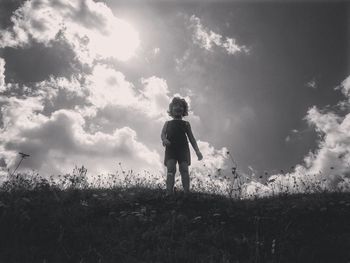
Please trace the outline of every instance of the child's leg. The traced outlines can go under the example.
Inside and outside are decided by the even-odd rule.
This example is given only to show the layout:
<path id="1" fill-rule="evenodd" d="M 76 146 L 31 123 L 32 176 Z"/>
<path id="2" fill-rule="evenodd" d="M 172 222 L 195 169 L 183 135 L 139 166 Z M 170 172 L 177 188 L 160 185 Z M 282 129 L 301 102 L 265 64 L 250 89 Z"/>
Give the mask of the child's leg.
<path id="1" fill-rule="evenodd" d="M 184 190 L 185 194 L 189 193 L 190 183 L 189 175 L 189 171 L 187 162 L 181 162 L 179 165 L 180 174 L 181 174 L 182 183 Z"/>
<path id="2" fill-rule="evenodd" d="M 166 183 L 167 193 L 168 195 L 172 195 L 174 192 L 175 175 L 176 171 L 176 160 L 172 159 L 169 159 L 167 162 L 167 178 Z"/>

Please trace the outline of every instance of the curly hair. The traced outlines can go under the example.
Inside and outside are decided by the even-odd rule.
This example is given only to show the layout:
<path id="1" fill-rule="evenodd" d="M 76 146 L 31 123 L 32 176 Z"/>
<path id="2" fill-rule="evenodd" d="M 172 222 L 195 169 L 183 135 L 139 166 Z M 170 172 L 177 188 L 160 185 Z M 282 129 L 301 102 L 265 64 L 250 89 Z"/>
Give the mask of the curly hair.
<path id="1" fill-rule="evenodd" d="M 188 116 L 188 104 L 185 99 L 178 97 L 174 97 L 169 105 L 169 109 L 168 112 L 169 116 L 174 117 L 172 114 L 172 109 L 174 104 L 181 104 L 183 106 L 184 110 L 183 115 L 181 116 L 185 117 L 183 116 Z"/>

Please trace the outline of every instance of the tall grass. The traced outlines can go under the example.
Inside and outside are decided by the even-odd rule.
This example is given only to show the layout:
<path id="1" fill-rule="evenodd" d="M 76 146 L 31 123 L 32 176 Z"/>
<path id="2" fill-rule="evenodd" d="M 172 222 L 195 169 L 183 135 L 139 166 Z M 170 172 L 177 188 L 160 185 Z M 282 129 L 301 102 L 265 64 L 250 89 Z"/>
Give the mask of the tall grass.
<path id="1" fill-rule="evenodd" d="M 255 178 L 250 178 L 234 169 L 228 174 L 220 169 L 215 173 L 208 170 L 207 173 L 194 169 L 190 172 L 191 187 L 191 191 L 204 193 L 221 195 L 234 199 L 256 199 L 268 196 L 274 196 L 306 193 L 304 194 L 335 192 L 350 192 L 350 179 L 345 177 L 338 176 L 337 178 L 325 176 L 321 174 L 308 175 L 289 173 L 280 174 L 277 176 L 272 176 L 265 182 L 261 182 Z M 125 170 L 120 162 L 116 171 L 117 172 L 108 174 L 89 175 L 87 168 L 83 166 L 74 168 L 71 173 L 47 176 L 43 176 L 34 171 L 30 172 L 7 174 L 6 178 L 2 178 L 2 182 L 0 185 L 0 191 L 25 190 L 32 190 L 38 188 L 53 188 L 62 190 L 69 189 L 107 189 L 134 188 L 165 189 L 165 175 L 160 173 L 153 174 L 145 170 L 141 173 L 136 173 L 131 169 Z M 180 192 L 182 188 L 179 174 L 175 181 L 175 189 Z"/>
<path id="2" fill-rule="evenodd" d="M 235 262 L 347 262 L 350 258 L 348 247 L 350 243 L 349 213 L 350 194 L 330 193 L 320 186 L 308 189 L 306 183 L 307 194 L 295 194 L 285 187 L 280 186 L 276 180 L 265 185 L 276 186 L 270 197 L 261 197 L 257 191 L 247 194 L 247 188 L 251 182 L 244 180 L 237 174 L 232 174 L 233 178 L 220 174 L 201 177 L 192 174 L 192 194 L 185 198 L 182 194 L 180 181 L 177 182 L 175 198 L 165 198 L 165 179 L 162 175 L 156 176 L 146 171 L 141 174 L 125 169 L 121 165 L 115 174 L 88 176 L 86 167 L 75 167 L 71 173 L 45 178 L 36 173 L 17 173 L 9 175 L 0 188 L 0 262 L 218 262 L 222 263 Z M 297 181 L 295 188 L 303 183 Z M 291 176 L 292 188 L 295 180 Z"/>

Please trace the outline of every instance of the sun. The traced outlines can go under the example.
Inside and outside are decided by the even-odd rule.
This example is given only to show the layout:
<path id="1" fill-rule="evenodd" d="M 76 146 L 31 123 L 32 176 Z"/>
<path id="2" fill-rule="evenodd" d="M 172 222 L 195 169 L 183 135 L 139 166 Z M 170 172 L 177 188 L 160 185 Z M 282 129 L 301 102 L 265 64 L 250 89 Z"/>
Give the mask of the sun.
<path id="1" fill-rule="evenodd" d="M 137 49 L 140 44 L 139 34 L 134 28 L 134 27 L 125 21 L 120 19 L 114 19 L 113 23 L 109 27 L 102 35 L 100 32 L 90 35 L 90 48 L 94 50 L 96 54 L 97 54 L 103 58 L 115 58 L 121 61 L 126 61 L 135 56 Z"/>

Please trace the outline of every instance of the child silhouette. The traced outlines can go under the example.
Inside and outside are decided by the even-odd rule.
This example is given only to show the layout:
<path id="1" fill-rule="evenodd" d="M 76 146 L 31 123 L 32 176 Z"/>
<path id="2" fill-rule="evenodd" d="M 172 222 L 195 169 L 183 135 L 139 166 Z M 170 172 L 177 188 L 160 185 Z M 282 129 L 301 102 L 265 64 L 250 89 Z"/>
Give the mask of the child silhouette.
<path id="1" fill-rule="evenodd" d="M 172 195 L 174 192 L 174 187 L 176 168 L 176 163 L 178 162 L 183 187 L 185 194 L 189 193 L 190 182 L 189 177 L 189 170 L 188 168 L 191 163 L 191 159 L 189 147 L 187 139 L 188 138 L 197 155 L 199 161 L 203 159 L 203 158 L 192 132 L 191 127 L 189 122 L 182 120 L 183 117 L 188 115 L 188 105 L 184 98 L 174 97 L 169 106 L 168 114 L 174 119 L 165 122 L 161 134 L 162 143 L 165 148 L 165 153 L 164 164 L 167 168 L 167 177 L 166 181 L 167 195 Z"/>

